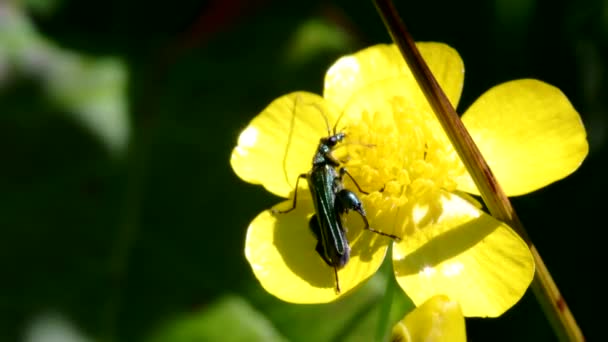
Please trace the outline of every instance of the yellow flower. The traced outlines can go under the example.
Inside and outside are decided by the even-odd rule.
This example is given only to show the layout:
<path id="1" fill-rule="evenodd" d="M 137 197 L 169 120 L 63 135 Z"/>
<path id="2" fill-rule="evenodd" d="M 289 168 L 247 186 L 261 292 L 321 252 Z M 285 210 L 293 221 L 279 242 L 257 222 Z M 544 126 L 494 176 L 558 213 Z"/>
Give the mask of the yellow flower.
<path id="1" fill-rule="evenodd" d="M 458 302 L 452 301 L 445 295 L 438 295 L 429 299 L 420 306 L 410 312 L 399 322 L 393 327 L 391 341 L 396 342 L 430 341 L 437 342 L 466 342 L 466 335 L 465 320 Z"/>
<path id="2" fill-rule="evenodd" d="M 359 193 L 372 228 L 401 237 L 401 242 L 394 244 L 393 263 L 397 281 L 417 306 L 437 294 L 444 294 L 460 303 L 465 316 L 498 316 L 519 300 L 529 285 L 534 273 L 533 259 L 526 245 L 512 229 L 482 211 L 460 191 L 478 193 L 395 45 L 376 45 L 340 59 L 326 73 L 323 96 L 305 92 L 295 92 L 278 98 L 258 115 L 241 134 L 231 157 L 231 165 L 238 176 L 248 182 L 262 185 L 273 194 L 288 199 L 274 207 L 283 210 L 291 207 L 297 175 L 309 172 L 320 138 L 328 135 L 326 120 L 347 135 L 338 146 L 335 153 L 366 194 Z M 505 83 L 488 90 L 465 112 L 462 119 L 508 196 L 525 194 L 567 176 L 579 166 L 588 151 L 585 131 L 577 112 L 558 89 L 537 80 L 525 79 Z M 287 214 L 274 214 L 269 210 L 263 211 L 249 225 L 244 251 L 256 277 L 267 291 L 286 301 L 296 303 L 320 303 L 335 300 L 368 279 L 381 265 L 391 239 L 363 230 L 362 220 L 355 214 L 348 214 L 345 224 L 351 248 L 351 259 L 338 273 L 341 292 L 336 294 L 334 272 L 314 250 L 317 242 L 308 227 L 308 219 L 314 211 L 307 185 L 305 181 L 299 183 L 297 208 Z M 452 103 L 457 106 L 463 84 L 464 68 L 458 53 L 446 45 L 438 43 L 419 43 L 417 47 Z M 345 188 L 356 191 L 355 185 L 345 176 Z"/>

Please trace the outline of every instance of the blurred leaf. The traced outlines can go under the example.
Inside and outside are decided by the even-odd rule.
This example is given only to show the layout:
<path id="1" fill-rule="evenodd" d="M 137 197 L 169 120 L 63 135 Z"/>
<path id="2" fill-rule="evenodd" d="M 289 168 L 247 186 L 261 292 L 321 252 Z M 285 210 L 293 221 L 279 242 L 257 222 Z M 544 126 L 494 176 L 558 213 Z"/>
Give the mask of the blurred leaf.
<path id="1" fill-rule="evenodd" d="M 265 316 L 251 307 L 247 301 L 237 296 L 226 296 L 219 299 L 205 310 L 185 315 L 174 320 L 163 327 L 148 341 L 153 342 L 160 342 L 169 341 L 176 342 L 205 341 L 262 341 L 266 342 L 279 341 L 287 341 L 276 330 Z"/>
<path id="2" fill-rule="evenodd" d="M 31 10 L 37 14 L 47 16 L 53 14 L 55 11 L 61 4 L 64 0 L 21 0 L 27 8 Z"/>
<path id="3" fill-rule="evenodd" d="M 498 0 L 494 2 L 496 17 L 499 25 L 507 26 L 512 31 L 524 31 L 530 20 L 537 5 L 537 0 Z"/>
<path id="4" fill-rule="evenodd" d="M 92 341 L 80 333 L 74 324 L 61 315 L 56 313 L 43 313 L 38 316 L 33 318 L 25 333 L 24 342 L 89 342 Z"/>
<path id="5" fill-rule="evenodd" d="M 122 152 L 128 143 L 129 127 L 127 112 L 126 85 L 126 68 L 120 60 L 109 58 L 88 58 L 65 52 L 57 55 L 54 62 L 49 68 L 46 83 L 47 91 L 51 98 L 68 111 L 82 124 L 93 132 L 109 147 L 112 152 Z"/>
<path id="6" fill-rule="evenodd" d="M 265 312 L 279 330 L 291 341 L 373 341 L 380 312 L 381 297 L 385 295 L 386 285 L 386 272 L 378 272 L 375 276 L 351 293 L 334 302 L 323 304 L 305 305 L 285 303 L 269 295 L 261 289 L 251 296 L 255 299 L 256 306 L 260 311 Z M 393 303 L 389 317 L 389 321 L 394 323 L 401 319 L 407 312 L 413 309 L 413 304 L 398 287 L 393 297 Z"/>
<path id="7" fill-rule="evenodd" d="M 305 64 L 310 61 L 329 52 L 340 52 L 348 50 L 352 43 L 352 39 L 343 29 L 328 21 L 317 18 L 311 18 L 300 24 L 292 35 L 290 42 L 285 51 L 285 59 L 288 64 L 299 65 Z"/>
<path id="8" fill-rule="evenodd" d="M 48 95 L 63 109 L 102 141 L 110 151 L 119 154 L 125 150 L 129 136 L 130 126 L 128 117 L 126 92 L 127 70 L 124 64 L 117 58 L 100 58 L 88 57 L 57 47 L 38 33 L 27 16 L 16 6 L 8 4 L 0 4 L 0 82 L 10 80 L 11 73 L 27 75 L 41 82 L 46 89 Z"/>

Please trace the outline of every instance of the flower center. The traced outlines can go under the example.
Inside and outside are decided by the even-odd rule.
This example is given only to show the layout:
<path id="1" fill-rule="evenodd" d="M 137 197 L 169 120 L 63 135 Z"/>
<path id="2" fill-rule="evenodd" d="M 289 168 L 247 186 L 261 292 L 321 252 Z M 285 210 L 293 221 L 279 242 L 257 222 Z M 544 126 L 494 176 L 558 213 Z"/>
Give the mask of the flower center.
<path id="1" fill-rule="evenodd" d="M 442 190 L 450 192 L 456 189 L 455 178 L 464 172 L 457 155 L 434 115 L 429 111 L 412 106 L 401 97 L 393 97 L 389 102 L 391 110 L 384 112 L 363 112 L 359 121 L 347 123 L 345 146 L 347 157 L 346 167 L 361 187 L 371 194 L 363 197 L 370 219 L 382 223 L 383 230 L 398 235 L 410 234 L 435 220 L 441 213 L 439 198 Z"/>

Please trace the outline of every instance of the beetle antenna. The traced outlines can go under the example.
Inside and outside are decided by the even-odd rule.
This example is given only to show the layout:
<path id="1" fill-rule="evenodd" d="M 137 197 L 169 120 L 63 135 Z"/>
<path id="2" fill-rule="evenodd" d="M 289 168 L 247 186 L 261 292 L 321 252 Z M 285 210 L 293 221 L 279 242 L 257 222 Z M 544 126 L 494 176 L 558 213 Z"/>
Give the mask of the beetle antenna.
<path id="1" fill-rule="evenodd" d="M 364 147 L 368 148 L 372 148 L 376 147 L 376 144 L 367 144 L 360 142 L 348 141 L 350 142 L 345 142 L 334 148 L 334 150 L 338 150 L 339 148 L 346 147 L 351 145 L 355 145 Z"/>
<path id="2" fill-rule="evenodd" d="M 333 127 L 333 131 L 335 135 L 337 131 L 337 127 L 339 123 L 343 116 L 344 116 L 345 112 L 343 109 L 342 111 L 338 117 Z"/>
<path id="3" fill-rule="evenodd" d="M 287 172 L 287 166 L 286 168 L 287 160 L 287 155 L 290 149 L 292 141 L 293 133 L 293 129 L 295 125 L 296 110 L 298 103 L 301 99 L 299 95 L 296 95 L 294 101 L 293 100 L 292 117 L 290 123 L 290 128 L 287 142 L 284 155 L 283 162 L 283 170 L 285 181 L 290 187 L 291 185 Z"/>
<path id="4" fill-rule="evenodd" d="M 316 103 L 312 103 L 309 105 L 311 105 L 318 109 L 321 115 L 322 115 L 325 122 L 328 134 L 328 136 L 331 136 L 332 134 L 331 130 L 330 132 L 330 127 L 327 116 L 324 111 L 323 108 Z M 334 126 L 334 130 L 333 134 L 335 134 L 335 128 Z"/>

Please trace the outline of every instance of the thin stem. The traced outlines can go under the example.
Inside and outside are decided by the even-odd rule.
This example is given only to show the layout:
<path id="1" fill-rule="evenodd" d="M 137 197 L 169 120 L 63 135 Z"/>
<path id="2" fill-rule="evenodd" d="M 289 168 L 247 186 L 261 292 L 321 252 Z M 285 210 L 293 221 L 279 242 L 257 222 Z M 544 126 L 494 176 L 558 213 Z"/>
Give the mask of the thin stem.
<path id="1" fill-rule="evenodd" d="M 327 340 L 336 342 L 343 341 L 347 339 L 352 336 L 353 332 L 368 316 L 371 310 L 378 305 L 379 295 L 373 295 L 363 304 L 350 316 L 349 320 L 344 323 L 341 328 L 335 333 L 333 337 Z"/>
<path id="2" fill-rule="evenodd" d="M 389 333 L 392 327 L 390 317 L 392 307 L 394 300 L 396 288 L 391 258 L 386 258 L 384 262 L 385 262 L 384 272 L 386 284 L 385 290 L 379 308 L 379 313 L 378 322 L 375 335 L 375 341 L 386 341 Z M 392 255 L 393 244 L 391 243 L 387 252 L 387 255 Z"/>
<path id="3" fill-rule="evenodd" d="M 511 226 L 526 242 L 530 248 L 536 264 L 536 273 L 531 287 L 537 299 L 551 322 L 555 332 L 561 341 L 583 341 L 584 337 L 574 318 L 545 265 L 543 261 L 516 214 L 509 200 L 501 188 L 456 112 L 424 61 L 416 47 L 415 43 L 390 0 L 373 0 L 393 40 L 397 45 L 441 124 L 468 171 L 471 175 L 488 209 L 493 216 Z"/>
<path id="4" fill-rule="evenodd" d="M 144 185 L 145 165 L 146 158 L 143 145 L 147 139 L 141 137 L 143 132 L 134 132 L 131 138 L 126 166 L 127 179 L 123 202 L 122 221 L 119 225 L 109 263 L 109 296 L 103 309 L 103 321 L 105 333 L 102 340 L 109 341 L 119 340 L 119 316 L 123 302 L 129 268 L 129 263 L 133 244 L 140 230 L 140 222 L 142 195 Z"/>
<path id="5" fill-rule="evenodd" d="M 385 258 L 383 263 L 374 280 L 381 280 L 377 277 L 384 279 L 385 283 L 384 291 L 380 292 L 374 287 L 373 295 L 350 316 L 350 319 L 343 324 L 341 328 L 329 341 L 343 341 L 353 336 L 355 329 L 360 326 L 362 322 L 370 317 L 370 313 L 378 309 L 378 316 L 374 338 L 375 341 L 387 341 L 393 326 L 395 314 L 402 318 L 406 311 L 413 310 L 414 306 L 408 298 L 404 300 L 405 296 L 400 290 L 394 277 L 394 273 L 391 258 Z M 392 255 L 392 242 L 386 254 Z"/>

